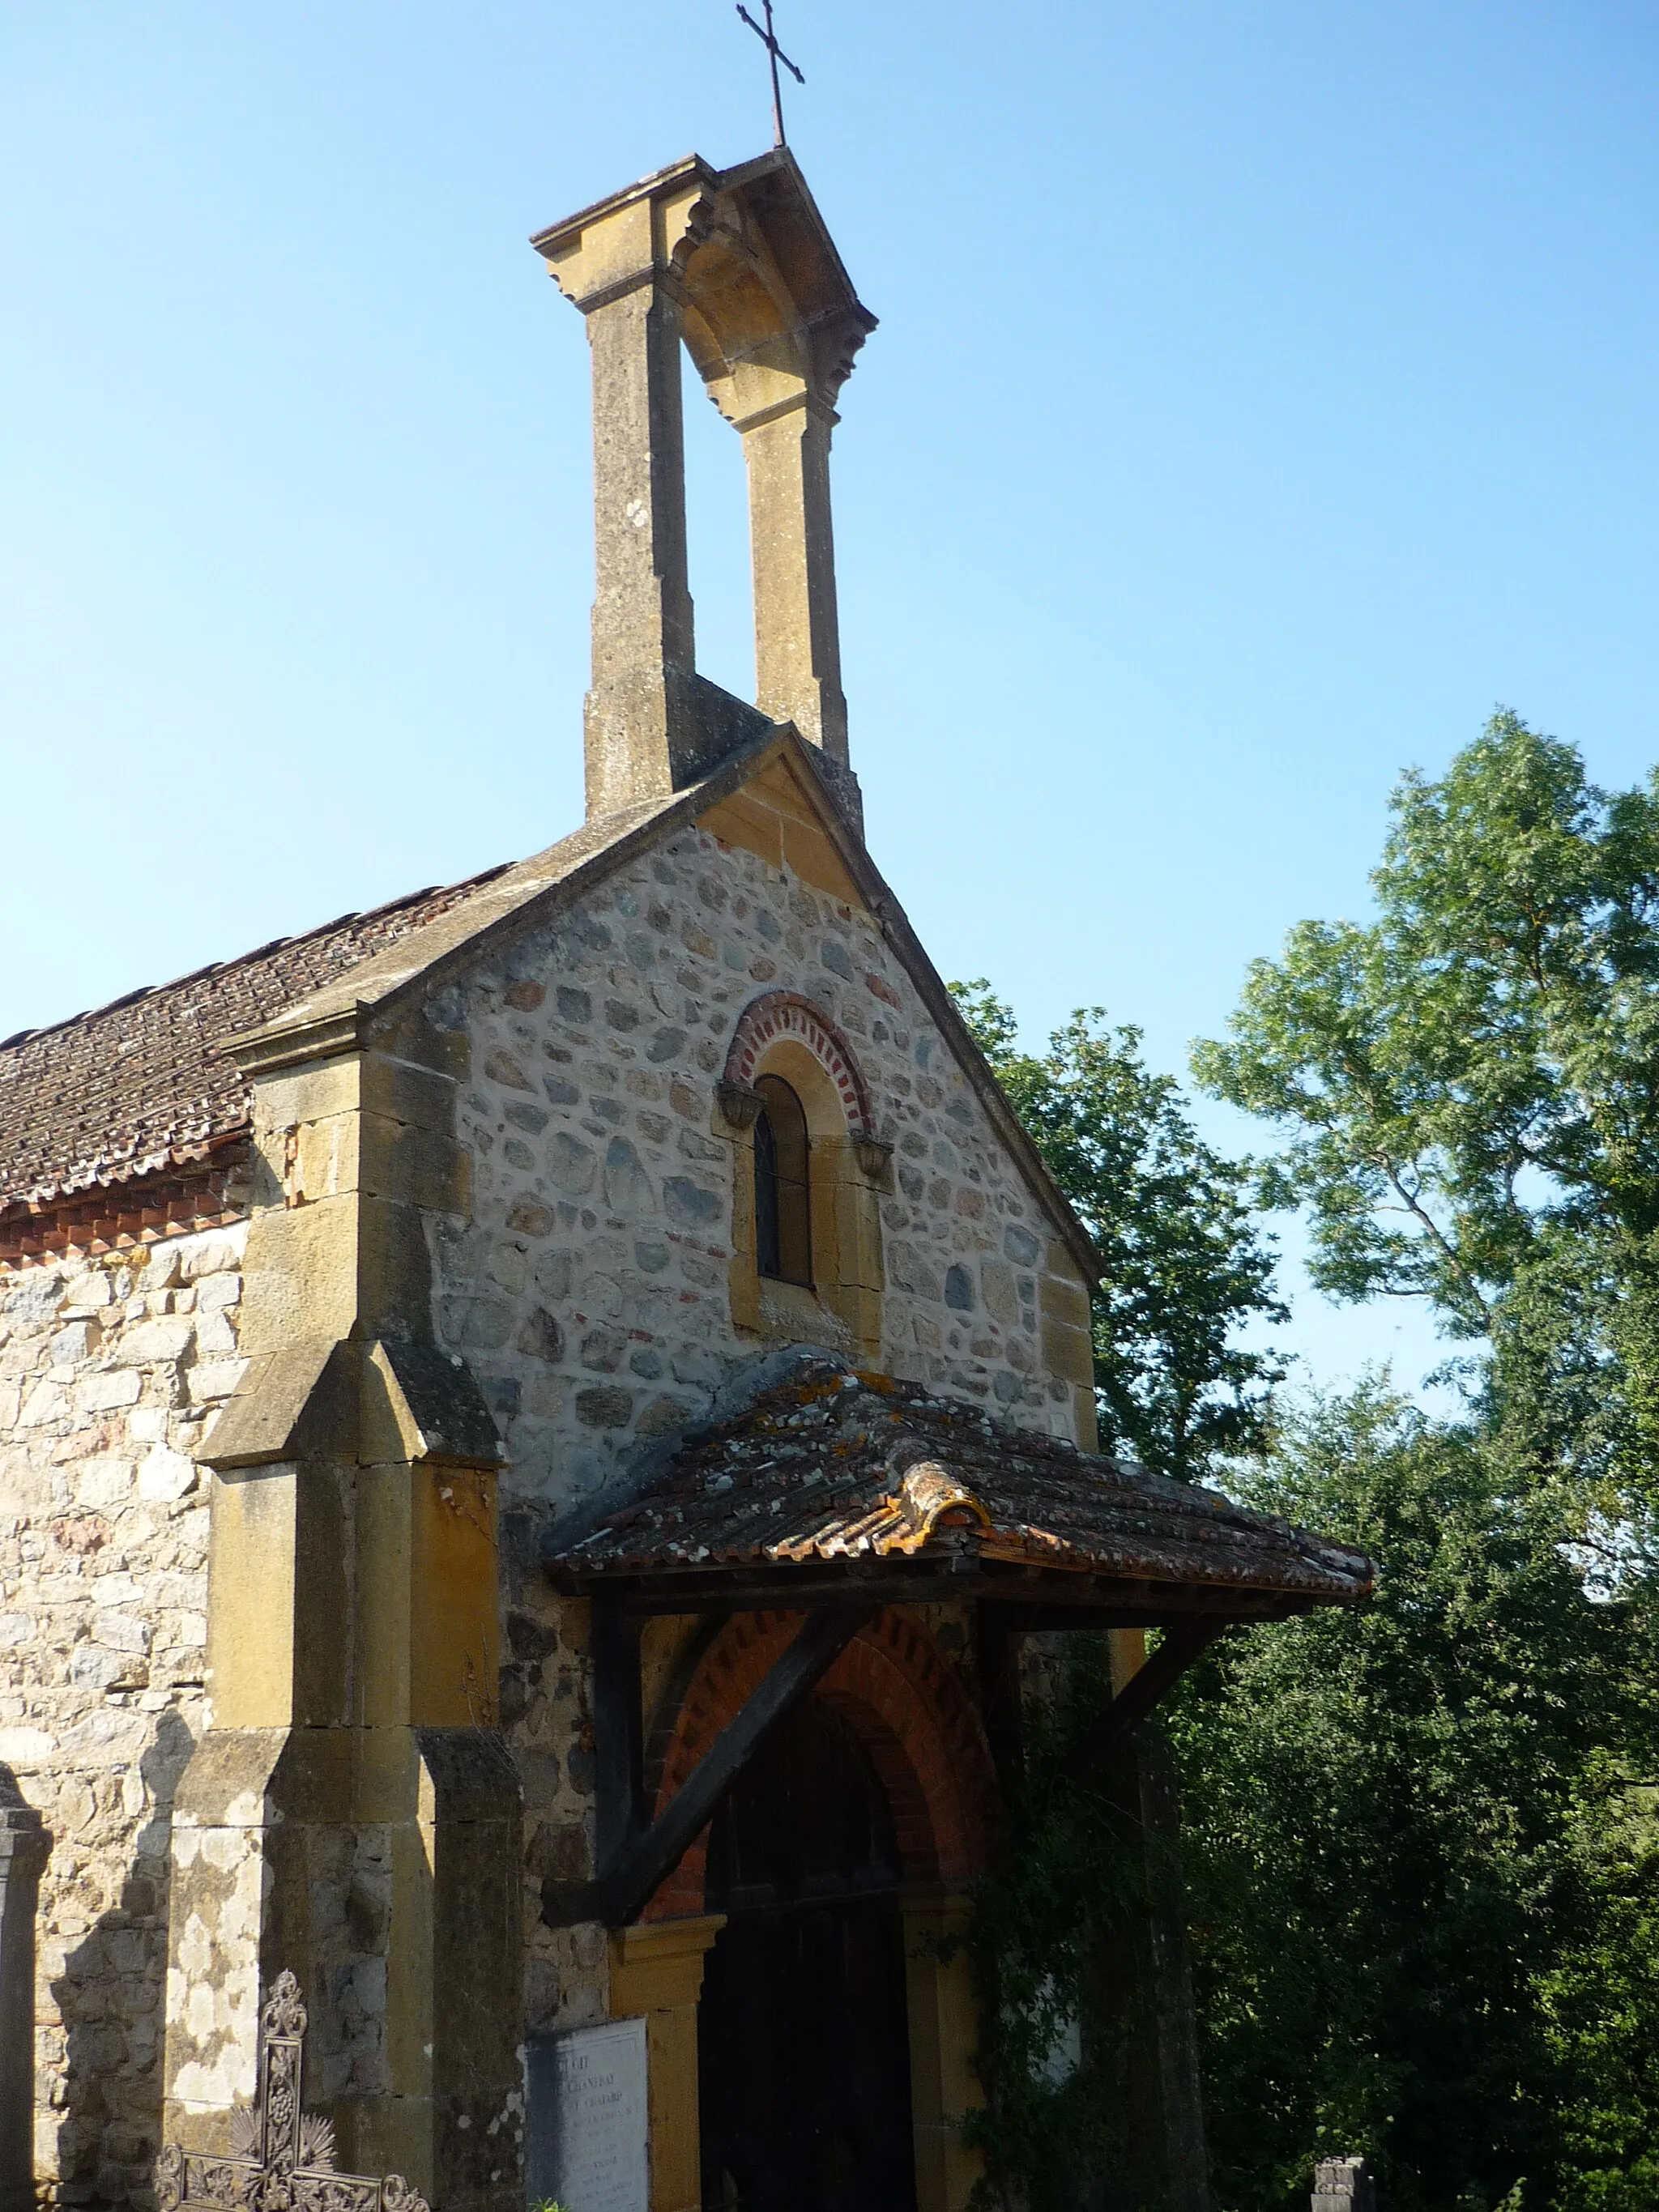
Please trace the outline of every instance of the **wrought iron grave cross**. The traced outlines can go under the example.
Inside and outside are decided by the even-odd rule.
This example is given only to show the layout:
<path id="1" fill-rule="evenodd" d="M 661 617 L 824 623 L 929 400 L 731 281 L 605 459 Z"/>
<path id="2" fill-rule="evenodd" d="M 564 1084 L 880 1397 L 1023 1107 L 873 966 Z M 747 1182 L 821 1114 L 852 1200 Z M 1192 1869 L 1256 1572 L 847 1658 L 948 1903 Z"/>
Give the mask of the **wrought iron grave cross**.
<path id="1" fill-rule="evenodd" d="M 430 2212 L 424 2198 L 398 2174 L 378 2179 L 335 2172 L 332 2123 L 301 2111 L 302 2052 L 308 2016 L 295 1976 L 284 1969 L 261 2012 L 257 2094 L 252 2108 L 231 2113 L 234 2148 L 228 2154 L 196 2153 L 169 2144 L 159 2155 L 155 2171 L 159 2212 Z"/>
<path id="2" fill-rule="evenodd" d="M 737 11 L 742 20 L 762 40 L 769 53 L 773 100 L 773 114 L 775 147 L 782 148 L 786 143 L 782 116 L 779 70 L 780 62 L 794 77 L 799 84 L 805 84 L 804 74 L 781 48 L 774 30 L 773 0 L 761 0 L 765 20 L 763 27 L 738 0 Z"/>

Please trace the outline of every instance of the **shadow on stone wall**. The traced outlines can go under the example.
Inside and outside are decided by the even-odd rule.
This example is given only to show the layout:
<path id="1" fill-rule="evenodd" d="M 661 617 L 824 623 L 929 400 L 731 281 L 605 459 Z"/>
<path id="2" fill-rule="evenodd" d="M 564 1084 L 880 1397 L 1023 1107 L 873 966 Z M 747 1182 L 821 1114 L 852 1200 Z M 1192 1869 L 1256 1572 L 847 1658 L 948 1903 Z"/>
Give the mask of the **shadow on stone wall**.
<path id="1" fill-rule="evenodd" d="M 76 2208 L 128 2207 L 145 2212 L 153 2205 L 152 2164 L 161 2143 L 163 2030 L 167 1954 L 167 1875 L 173 1796 L 195 1740 L 178 1711 L 160 1715 L 154 1738 L 137 1762 L 146 1796 L 121 1882 L 118 1904 L 102 1912 L 68 1953 L 62 1972 L 51 1984 L 66 2038 L 64 2069 L 52 2094 L 58 2118 L 58 2199 Z M 59 1893 L 60 1910 L 74 1911 L 74 1884 Z"/>
<path id="2" fill-rule="evenodd" d="M 37 1900 L 40 1879 L 53 1841 L 38 1810 L 28 1803 L 10 1766 L 0 1763 L 0 2212 L 31 2212 L 34 2201 L 33 2163 Z"/>

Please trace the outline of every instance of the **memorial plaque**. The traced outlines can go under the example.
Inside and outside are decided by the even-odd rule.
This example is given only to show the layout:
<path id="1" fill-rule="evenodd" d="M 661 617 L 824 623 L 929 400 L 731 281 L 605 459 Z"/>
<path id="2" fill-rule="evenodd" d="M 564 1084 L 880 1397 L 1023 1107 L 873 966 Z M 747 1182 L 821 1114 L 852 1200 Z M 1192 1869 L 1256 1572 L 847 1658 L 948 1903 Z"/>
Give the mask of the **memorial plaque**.
<path id="1" fill-rule="evenodd" d="M 646 2024 L 636 2019 L 552 2034 L 531 2036 L 526 2047 L 526 2179 L 530 2206 L 555 2202 L 567 2212 L 648 2212 L 648 2180 Z"/>

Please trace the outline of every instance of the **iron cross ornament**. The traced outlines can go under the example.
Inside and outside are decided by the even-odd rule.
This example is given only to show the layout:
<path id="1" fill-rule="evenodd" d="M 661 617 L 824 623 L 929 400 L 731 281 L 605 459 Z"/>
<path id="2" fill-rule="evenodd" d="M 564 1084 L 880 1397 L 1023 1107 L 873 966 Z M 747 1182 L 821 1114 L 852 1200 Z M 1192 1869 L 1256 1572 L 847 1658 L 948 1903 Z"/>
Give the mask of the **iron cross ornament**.
<path id="1" fill-rule="evenodd" d="M 430 2212 L 425 2199 L 400 2176 L 372 2177 L 337 2172 L 331 2122 L 302 2110 L 302 2062 L 308 2014 L 295 1976 L 285 1969 L 278 1977 L 261 2012 L 256 2094 L 252 2106 L 234 2108 L 230 2114 L 230 2148 L 219 2153 L 186 2151 L 176 2144 L 167 2145 L 155 2161 L 157 2212 Z"/>
<path id="2" fill-rule="evenodd" d="M 769 54 L 773 98 L 774 146 L 781 148 L 786 144 L 781 97 L 780 64 L 789 70 L 799 84 L 805 84 L 803 72 L 781 49 L 774 27 L 773 0 L 761 0 L 765 20 L 763 27 L 738 0 L 737 12 L 744 22 L 761 39 Z"/>

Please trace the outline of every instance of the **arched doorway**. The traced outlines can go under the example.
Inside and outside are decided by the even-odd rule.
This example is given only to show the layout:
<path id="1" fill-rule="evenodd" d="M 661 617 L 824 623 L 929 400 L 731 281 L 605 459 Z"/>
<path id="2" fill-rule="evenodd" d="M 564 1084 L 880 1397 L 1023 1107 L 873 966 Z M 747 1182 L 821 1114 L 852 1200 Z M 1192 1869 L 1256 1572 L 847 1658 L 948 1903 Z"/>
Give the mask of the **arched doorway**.
<path id="1" fill-rule="evenodd" d="M 676 1928 L 721 1932 L 696 1938 L 697 1983 L 696 2028 L 688 2019 L 685 2074 L 661 2066 L 665 2140 L 695 2120 L 708 2131 L 707 2153 L 687 2141 L 685 2174 L 697 2173 L 705 2212 L 771 2212 L 765 2172 L 742 2183 L 730 2151 L 750 2108 L 775 2109 L 786 2096 L 775 2047 L 811 2049 L 814 2027 L 769 2025 L 765 1932 L 744 1923 L 771 1908 L 779 1924 L 795 1914 L 796 1934 L 774 1936 L 775 1957 L 806 1959 L 811 1911 L 842 1910 L 842 1960 L 799 1965 L 777 2001 L 804 2002 L 803 1991 L 855 1990 L 867 1970 L 869 2000 L 844 2016 L 873 2023 L 836 2080 L 857 2079 L 859 2064 L 878 2064 L 885 2094 L 908 2081 L 908 2095 L 881 2107 L 880 2143 L 892 2145 L 895 2112 L 910 2108 L 910 2155 L 879 2192 L 873 2171 L 855 2199 L 811 2192 L 821 2185 L 793 2179 L 785 2212 L 816 2212 L 855 2201 L 862 2212 L 963 2212 L 981 2171 L 977 2153 L 961 2139 L 960 2118 L 981 2100 L 971 2060 L 978 2039 L 969 1961 L 960 1948 L 969 1887 L 988 1865 L 997 1814 L 994 1775 L 980 1720 L 960 1677 L 917 1612 L 888 1607 L 858 1632 L 805 1703 L 773 1726 L 716 1814 L 623 1936 L 643 1955 L 659 1935 L 672 1945 Z M 690 1664 L 690 1680 L 665 1703 L 652 1739 L 657 1810 L 666 1805 L 790 1646 L 802 1616 L 770 1611 L 733 1614 Z M 758 2046 L 758 2084 L 739 2072 Z M 809 2085 L 793 2110 L 797 2128 L 812 2095 Z M 761 1996 L 744 2010 L 744 1951 L 748 1988 Z M 695 2056 L 700 2087 L 688 2089 Z"/>
<path id="2" fill-rule="evenodd" d="M 810 1698 L 777 1727 L 727 1796 L 708 1835 L 706 1877 L 708 1909 L 727 1917 L 706 1962 L 698 2032 L 703 2207 L 706 2212 L 914 2212 L 916 2204 L 899 1844 L 886 1788 L 848 1719 L 823 1698 Z"/>

